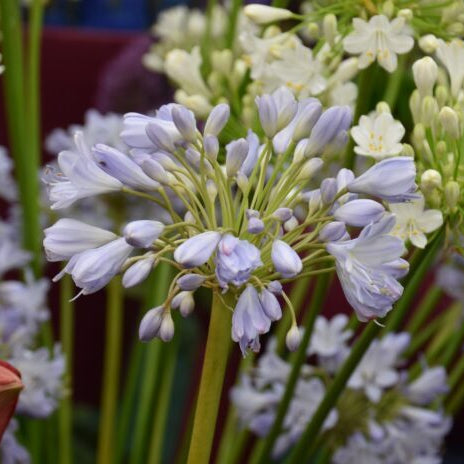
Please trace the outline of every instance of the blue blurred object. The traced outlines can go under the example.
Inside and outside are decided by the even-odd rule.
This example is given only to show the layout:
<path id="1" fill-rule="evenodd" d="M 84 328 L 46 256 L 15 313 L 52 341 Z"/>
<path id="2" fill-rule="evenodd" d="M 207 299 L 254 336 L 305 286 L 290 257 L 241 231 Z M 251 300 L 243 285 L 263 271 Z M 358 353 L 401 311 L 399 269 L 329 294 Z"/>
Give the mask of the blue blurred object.
<path id="1" fill-rule="evenodd" d="M 52 0 L 47 8 L 45 18 L 45 24 L 59 26 L 87 27 L 92 28 L 130 30 L 142 30 L 150 27 L 159 11 L 179 4 L 186 3 L 181 0 Z"/>

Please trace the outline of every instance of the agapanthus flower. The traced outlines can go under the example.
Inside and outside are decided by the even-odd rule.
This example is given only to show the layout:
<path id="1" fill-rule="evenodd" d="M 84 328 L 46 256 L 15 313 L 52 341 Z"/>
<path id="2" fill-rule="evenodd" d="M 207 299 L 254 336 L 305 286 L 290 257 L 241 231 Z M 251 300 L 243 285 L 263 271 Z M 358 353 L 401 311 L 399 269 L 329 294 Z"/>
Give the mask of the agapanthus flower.
<path id="1" fill-rule="evenodd" d="M 341 170 L 337 176 L 321 180 L 318 176 L 324 164 L 322 156 L 343 148 L 352 117 L 349 107 L 333 107 L 322 111 L 322 105 L 315 99 L 297 99 L 287 88 L 279 88 L 270 95 L 263 95 L 255 100 L 262 131 L 248 131 L 247 136 L 229 140 L 223 145 L 220 141 L 230 116 L 229 105 L 222 103 L 212 109 L 201 132 L 198 128 L 194 114 L 179 104 L 164 105 L 153 117 L 132 113 L 125 115 L 121 137 L 130 148 L 130 156 L 100 143 L 89 149 L 80 135 L 77 139 L 84 155 L 79 166 L 79 178 L 87 181 L 85 195 L 101 193 L 101 181 L 111 179 L 115 189 L 141 201 L 151 201 L 164 209 L 170 217 L 166 220 L 145 215 L 122 226 L 122 235 L 63 218 L 46 230 L 44 245 L 50 260 L 69 260 L 59 276 L 69 272 L 82 294 L 92 293 L 104 287 L 118 272 L 124 272 L 123 284 L 129 288 L 144 280 L 160 260 L 167 261 L 179 270 L 164 305 L 151 310 L 142 321 L 140 334 L 144 342 L 155 336 L 167 340 L 172 338 L 175 329 L 170 310 L 179 309 L 185 316 L 193 310 L 193 293 L 201 286 L 227 294 L 234 308 L 231 333 L 243 351 L 259 348 L 259 336 L 268 332 L 273 322 L 281 318 L 285 296 L 281 285 L 309 271 L 330 272 L 334 256 L 348 299 L 363 319 L 383 316 L 401 294 L 401 285 L 396 281 L 407 267 L 399 258 L 403 250 L 402 241 L 382 233 L 385 208 L 373 198 L 409 198 L 415 187 L 413 162 L 408 158 L 395 158 L 379 163 L 357 177 L 349 170 Z M 289 349 L 296 349 L 301 338 L 291 306 L 292 322 L 286 339 Z M 349 240 L 347 226 L 366 227 L 357 239 Z M 316 184 L 321 188 L 307 192 L 308 186 Z M 307 212 L 300 216 L 295 210 L 307 207 Z"/>

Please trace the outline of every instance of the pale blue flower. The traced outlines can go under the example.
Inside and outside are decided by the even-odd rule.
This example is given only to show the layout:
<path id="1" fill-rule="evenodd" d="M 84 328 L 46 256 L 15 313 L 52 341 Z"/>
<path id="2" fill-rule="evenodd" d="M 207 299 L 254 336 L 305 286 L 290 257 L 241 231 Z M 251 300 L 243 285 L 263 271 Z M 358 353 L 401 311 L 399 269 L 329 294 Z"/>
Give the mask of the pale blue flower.
<path id="1" fill-rule="evenodd" d="M 275 321 L 279 320 L 282 316 L 282 312 L 279 301 L 273 293 L 269 290 L 263 289 L 259 296 L 264 312 L 268 317 L 271 321 Z"/>
<path id="2" fill-rule="evenodd" d="M 394 225 L 394 218 L 387 216 L 378 223 L 369 225 L 363 229 L 358 238 L 345 241 L 332 242 L 327 245 L 327 251 L 336 258 L 337 273 L 346 297 L 350 304 L 354 308 L 359 319 L 363 321 L 379 317 L 384 317 L 392 308 L 393 303 L 397 301 L 403 292 L 403 288 L 396 279 L 398 278 L 397 268 L 407 269 L 408 263 L 400 258 L 405 250 L 402 240 L 387 234 Z"/>
<path id="3" fill-rule="evenodd" d="M 356 200 L 349 201 L 336 209 L 333 214 L 334 218 L 338 221 L 341 221 L 348 225 L 358 227 L 364 227 L 371 223 L 380 221 L 385 212 L 385 208 L 380 203 L 370 199 L 354 199 Z"/>
<path id="4" fill-rule="evenodd" d="M 125 288 L 129 288 L 139 284 L 147 278 L 153 268 L 155 261 L 154 256 L 150 256 L 146 258 L 139 260 L 129 267 L 125 272 L 122 279 L 122 283 Z"/>
<path id="5" fill-rule="evenodd" d="M 232 339 L 239 343 L 242 352 L 245 356 L 247 348 L 250 348 L 256 352 L 260 350 L 259 335 L 269 332 L 271 321 L 264 311 L 257 291 L 252 285 L 247 285 L 245 289 L 240 296 L 235 307 L 232 318 Z"/>
<path id="6" fill-rule="evenodd" d="M 434 366 L 436 367 L 426 368 L 421 375 L 409 384 L 406 388 L 406 393 L 409 399 L 414 403 L 418 405 L 424 405 L 429 404 L 433 401 L 440 395 L 447 393 L 449 389 L 447 382 L 447 378 L 446 369 L 442 366 Z"/>
<path id="7" fill-rule="evenodd" d="M 216 268 L 216 276 L 220 285 L 225 288 L 231 283 L 236 286 L 240 286 L 248 281 L 252 272 L 262 265 L 260 251 L 253 245 L 247 241 L 238 239 L 230 234 L 226 234 L 219 243 L 215 260 Z"/>
<path id="8" fill-rule="evenodd" d="M 230 116 L 230 109 L 228 105 L 224 103 L 221 103 L 214 107 L 210 113 L 206 121 L 205 126 L 203 131 L 205 136 L 209 135 L 218 136 L 227 123 Z"/>
<path id="9" fill-rule="evenodd" d="M 191 273 L 193 274 L 186 274 L 177 279 L 177 284 L 181 290 L 188 291 L 192 291 L 198 289 L 203 283 L 207 279 L 203 275 Z"/>

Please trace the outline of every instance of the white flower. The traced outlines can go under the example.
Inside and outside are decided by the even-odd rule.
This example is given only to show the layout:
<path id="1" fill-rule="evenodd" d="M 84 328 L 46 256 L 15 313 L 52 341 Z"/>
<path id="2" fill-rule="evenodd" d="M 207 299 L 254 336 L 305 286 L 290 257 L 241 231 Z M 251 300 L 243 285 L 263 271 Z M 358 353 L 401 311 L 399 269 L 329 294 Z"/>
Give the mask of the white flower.
<path id="1" fill-rule="evenodd" d="M 460 89 L 461 91 L 464 78 L 464 41 L 457 39 L 455 39 L 447 43 L 440 39 L 436 54 L 437 56 L 446 68 L 450 77 L 451 85 L 451 92 L 454 97 L 458 96 Z"/>
<path id="2" fill-rule="evenodd" d="M 17 196 L 17 188 L 12 176 L 13 163 L 4 147 L 0 147 L 0 197 L 8 201 L 12 201 L 16 200 Z"/>
<path id="3" fill-rule="evenodd" d="M 357 145 L 353 150 L 359 155 L 370 156 L 377 160 L 390 156 L 395 156 L 401 153 L 403 146 L 400 142 L 406 131 L 401 123 L 393 118 L 391 114 L 386 112 L 378 114 L 372 114 L 368 116 L 361 116 L 358 125 L 351 129 L 351 134 Z"/>
<path id="4" fill-rule="evenodd" d="M 15 354 L 13 358 L 9 362 L 13 365 L 21 372 L 24 388 L 20 395 L 17 409 L 19 413 L 30 415 L 30 416 L 40 418 L 48 417 L 54 410 L 63 393 L 62 377 L 65 370 L 65 362 L 64 357 L 58 345 L 56 344 L 53 357 L 51 357 L 48 348 L 41 348 L 34 351 L 24 350 Z"/>
<path id="5" fill-rule="evenodd" d="M 375 15 L 367 22 L 359 18 L 353 18 L 354 31 L 347 36 L 344 40 L 344 48 L 348 53 L 359 54 L 359 68 L 363 69 L 367 67 L 377 59 L 380 65 L 389 72 L 393 72 L 397 66 L 397 54 L 403 54 L 408 52 L 413 48 L 414 41 L 406 27 L 404 18 L 399 17 L 390 22 L 386 16 L 382 15 Z"/>
<path id="6" fill-rule="evenodd" d="M 424 248 L 427 244 L 427 238 L 425 234 L 432 232 L 440 227 L 443 223 L 443 217 L 441 211 L 433 209 L 428 210 L 424 210 L 424 197 L 408 202 L 389 204 L 390 211 L 396 215 L 396 224 L 392 230 L 391 234 L 400 238 L 404 241 L 410 240 L 413 245 L 419 248 Z"/>

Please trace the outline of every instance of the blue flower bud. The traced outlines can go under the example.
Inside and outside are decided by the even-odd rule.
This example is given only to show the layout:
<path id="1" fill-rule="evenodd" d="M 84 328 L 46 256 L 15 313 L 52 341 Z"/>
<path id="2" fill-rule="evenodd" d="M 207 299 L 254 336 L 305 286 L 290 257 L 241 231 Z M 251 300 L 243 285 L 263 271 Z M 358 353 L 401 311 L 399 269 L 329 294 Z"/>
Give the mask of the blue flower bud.
<path id="1" fill-rule="evenodd" d="M 201 154 L 196 150 L 190 147 L 186 150 L 185 155 L 190 164 L 195 168 L 195 169 L 200 170 L 202 165 L 204 166 L 203 167 L 207 172 L 211 172 L 213 169 L 210 163 L 207 159 L 203 158 L 203 161 Z"/>
<path id="2" fill-rule="evenodd" d="M 277 108 L 273 99 L 271 95 L 267 95 L 257 96 L 255 100 L 258 108 L 258 112 L 260 121 L 262 128 L 267 137 L 271 138 L 277 133 L 278 113 Z"/>
<path id="3" fill-rule="evenodd" d="M 216 136 L 212 135 L 204 136 L 203 143 L 205 155 L 205 156 L 212 161 L 217 159 L 218 154 L 219 150 L 219 142 Z"/>
<path id="4" fill-rule="evenodd" d="M 266 315 L 271 321 L 275 321 L 279 320 L 282 316 L 282 311 L 279 302 L 276 297 L 270 290 L 263 289 L 259 296 L 261 304 Z"/>
<path id="5" fill-rule="evenodd" d="M 170 152 L 175 152 L 175 145 L 173 140 L 170 134 L 164 127 L 159 124 L 153 122 L 149 122 L 146 126 L 145 130 L 148 137 L 156 146 L 165 151 Z"/>
<path id="6" fill-rule="evenodd" d="M 208 261 L 215 250 L 221 238 L 221 233 L 214 231 L 209 231 L 194 236 L 188 239 L 177 248 L 174 253 L 174 259 L 185 268 L 191 268 L 203 265 Z"/>
<path id="7" fill-rule="evenodd" d="M 283 277 L 290 278 L 295 276 L 301 272 L 303 265 L 301 260 L 297 253 L 285 242 L 281 240 L 274 240 L 272 247 L 271 258 L 275 268 Z"/>
<path id="8" fill-rule="evenodd" d="M 173 299 L 170 306 L 174 309 L 178 308 L 180 312 L 183 317 L 187 317 L 193 310 L 195 305 L 193 295 L 191 291 L 182 291 L 176 295 Z"/>
<path id="9" fill-rule="evenodd" d="M 327 205 L 333 202 L 337 193 L 337 183 L 335 178 L 327 178 L 322 181 L 320 188 L 321 198 L 323 203 Z"/>
<path id="10" fill-rule="evenodd" d="M 240 173 L 243 173 L 246 177 L 250 176 L 258 160 L 260 144 L 258 136 L 253 132 L 249 129 L 246 140 L 247 140 L 249 147 L 247 155 L 240 168 Z"/>
<path id="11" fill-rule="evenodd" d="M 245 139 L 242 138 L 231 142 L 226 146 L 226 173 L 228 177 L 234 177 L 237 173 L 242 165 L 248 153 L 249 148 L 248 143 Z"/>
<path id="12" fill-rule="evenodd" d="M 259 218 L 260 216 L 260 215 L 259 211 L 252 209 L 247 209 L 245 213 L 247 218 L 247 219 L 254 218 Z"/>
<path id="13" fill-rule="evenodd" d="M 171 182 L 166 171 L 162 165 L 157 161 L 153 159 L 147 159 L 140 164 L 142 169 L 147 175 L 161 184 L 167 185 Z"/>
<path id="14" fill-rule="evenodd" d="M 346 232 L 346 227 L 344 222 L 334 221 L 324 226 L 319 233 L 319 240 L 323 242 L 328 242 L 337 241 L 341 239 L 345 236 Z"/>
<path id="15" fill-rule="evenodd" d="M 301 334 L 299 328 L 296 326 L 292 326 L 290 330 L 287 332 L 286 339 L 286 345 L 289 350 L 293 352 L 297 350 L 301 342 Z"/>
<path id="16" fill-rule="evenodd" d="M 230 109 L 228 105 L 223 103 L 214 107 L 210 113 L 205 124 L 204 133 L 205 136 L 210 135 L 217 136 L 222 130 L 226 124 L 229 118 L 230 114 Z"/>
<path id="17" fill-rule="evenodd" d="M 267 287 L 268 289 L 268 290 L 277 295 L 278 295 L 282 294 L 283 290 L 282 284 L 278 281 L 270 281 Z"/>
<path id="18" fill-rule="evenodd" d="M 193 291 L 199 288 L 203 283 L 206 279 L 206 277 L 202 275 L 196 274 L 186 274 L 177 279 L 177 284 L 181 290 L 188 291 Z"/>
<path id="19" fill-rule="evenodd" d="M 303 139 L 309 137 L 311 131 L 321 115 L 322 111 L 322 105 L 316 100 L 310 104 L 305 107 L 303 111 L 299 112 L 299 113 L 295 119 L 295 125 L 294 130 L 292 135 L 292 139 L 295 143 Z"/>
<path id="20" fill-rule="evenodd" d="M 142 248 L 150 248 L 155 240 L 160 236 L 164 229 L 164 224 L 158 221 L 144 220 L 139 220 L 137 221 L 133 221 L 129 223 L 124 227 L 123 234 L 126 242 L 135 247 Z"/>
<path id="21" fill-rule="evenodd" d="M 339 134 L 347 131 L 351 123 L 352 117 L 352 113 L 350 108 L 346 106 L 335 106 L 326 110 L 320 117 L 313 128 L 311 132 L 305 152 L 306 156 L 310 156 L 322 154 L 335 139 Z"/>
<path id="22" fill-rule="evenodd" d="M 171 340 L 173 338 L 174 334 L 174 323 L 171 315 L 170 312 L 166 312 L 168 313 L 164 313 L 159 330 L 159 337 L 162 341 L 167 342 Z"/>
<path id="23" fill-rule="evenodd" d="M 337 221 L 341 221 L 348 225 L 358 227 L 363 227 L 373 222 L 379 221 L 385 212 L 385 208 L 379 203 L 373 200 L 367 199 L 356 199 L 348 202 L 336 209 L 333 215 Z"/>
<path id="24" fill-rule="evenodd" d="M 293 216 L 293 210 L 289 208 L 284 207 L 276 209 L 272 215 L 272 217 L 282 222 L 286 222 L 287 221 Z"/>
<path id="25" fill-rule="evenodd" d="M 154 190 L 160 187 L 158 183 L 146 175 L 140 167 L 131 159 L 128 156 L 113 148 L 103 144 L 98 144 L 92 149 L 93 157 L 101 169 L 111 176 L 117 179 L 124 184 L 133 188 L 149 190 Z"/>
<path id="26" fill-rule="evenodd" d="M 247 231 L 252 234 L 258 234 L 264 231 L 264 222 L 260 219 L 255 217 L 251 217 L 248 221 Z"/>
<path id="27" fill-rule="evenodd" d="M 145 314 L 140 323 L 139 328 L 139 337 L 142 342 L 146 342 L 150 341 L 157 336 L 163 319 L 163 314 L 164 310 L 163 306 L 159 306 L 150 310 Z"/>
<path id="28" fill-rule="evenodd" d="M 171 111 L 172 116 L 172 120 L 184 139 L 188 142 L 194 143 L 197 138 L 197 134 L 196 121 L 193 112 L 184 107 L 180 105 L 174 105 Z"/>
<path id="29" fill-rule="evenodd" d="M 367 194 L 381 198 L 390 202 L 405 201 L 405 200 L 418 197 L 413 193 L 417 187 L 415 183 L 416 170 L 413 158 L 409 157 L 393 157 L 381 161 L 373 166 L 346 186 L 350 192 Z"/>
<path id="30" fill-rule="evenodd" d="M 125 288 L 129 288 L 139 284 L 147 278 L 153 267 L 155 261 L 154 257 L 151 256 L 147 258 L 143 259 L 136 262 L 126 270 L 124 274 L 122 279 L 122 283 Z"/>

